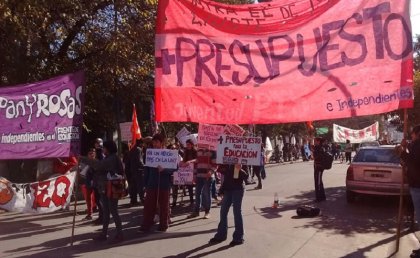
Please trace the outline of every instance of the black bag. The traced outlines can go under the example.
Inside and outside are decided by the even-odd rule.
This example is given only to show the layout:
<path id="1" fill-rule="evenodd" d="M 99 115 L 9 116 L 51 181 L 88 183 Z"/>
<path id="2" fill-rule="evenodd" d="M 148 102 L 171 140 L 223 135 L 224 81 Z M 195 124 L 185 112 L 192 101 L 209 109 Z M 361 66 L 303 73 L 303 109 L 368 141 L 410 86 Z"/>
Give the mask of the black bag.
<path id="1" fill-rule="evenodd" d="M 316 207 L 305 205 L 303 206 L 299 206 L 296 211 L 298 216 L 301 217 L 315 217 L 319 215 L 320 213 L 320 209 Z"/>
<path id="2" fill-rule="evenodd" d="M 332 154 L 328 152 L 322 152 L 321 161 L 321 165 L 323 169 L 327 170 L 331 169 L 334 158 Z"/>

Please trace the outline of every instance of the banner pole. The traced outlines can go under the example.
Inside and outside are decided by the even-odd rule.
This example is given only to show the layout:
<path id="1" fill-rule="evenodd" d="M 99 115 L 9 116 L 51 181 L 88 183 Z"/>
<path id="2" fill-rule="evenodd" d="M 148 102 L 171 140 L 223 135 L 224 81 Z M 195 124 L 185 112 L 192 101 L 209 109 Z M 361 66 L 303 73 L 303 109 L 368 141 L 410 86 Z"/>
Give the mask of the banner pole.
<path id="1" fill-rule="evenodd" d="M 77 166 L 77 170 L 76 172 L 74 186 L 73 193 L 75 201 L 74 201 L 73 220 L 72 224 L 71 243 L 70 245 L 73 246 L 74 240 L 75 223 L 76 219 L 77 211 L 77 190 L 79 186 L 78 181 L 80 170 L 80 163 L 78 158 Z"/>
<path id="2" fill-rule="evenodd" d="M 403 162 L 402 171 L 402 177 L 400 189 L 399 204 L 398 214 L 397 221 L 397 229 L 396 238 L 397 236 L 396 245 L 396 252 L 400 251 L 399 250 L 401 234 L 401 224 L 402 216 L 403 204 L 404 186 L 404 182 L 406 167 L 404 163 Z M 404 137 L 406 137 L 408 130 L 408 118 L 407 109 L 404 109 L 404 127 L 403 131 Z"/>

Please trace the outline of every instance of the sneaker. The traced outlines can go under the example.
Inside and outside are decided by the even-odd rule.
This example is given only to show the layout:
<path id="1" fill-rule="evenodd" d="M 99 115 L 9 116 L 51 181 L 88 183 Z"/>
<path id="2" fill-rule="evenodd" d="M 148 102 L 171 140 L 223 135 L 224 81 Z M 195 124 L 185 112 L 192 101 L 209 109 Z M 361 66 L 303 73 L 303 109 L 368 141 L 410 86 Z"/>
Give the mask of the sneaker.
<path id="1" fill-rule="evenodd" d="M 199 213 L 195 212 L 187 216 L 187 220 L 188 219 L 199 217 Z"/>
<path id="2" fill-rule="evenodd" d="M 257 186 L 253 189 L 257 190 L 262 189 L 262 186 L 260 185 Z"/>
<path id="3" fill-rule="evenodd" d="M 99 218 L 93 221 L 94 226 L 95 225 L 102 225 L 103 224 L 102 219 L 99 219 Z"/>
<path id="4" fill-rule="evenodd" d="M 88 220 L 92 220 L 92 216 L 91 215 L 87 215 L 83 220 L 85 221 Z"/>
<path id="5" fill-rule="evenodd" d="M 166 232 L 168 228 L 169 227 L 158 227 L 157 231 L 162 232 Z"/>
<path id="6" fill-rule="evenodd" d="M 203 218 L 206 219 L 210 219 L 210 217 L 211 217 L 209 212 L 206 212 Z"/>
<path id="7" fill-rule="evenodd" d="M 232 240 L 229 244 L 230 248 L 231 247 L 238 245 L 242 245 L 244 242 L 244 240 L 238 241 Z"/>
<path id="8" fill-rule="evenodd" d="M 217 244 L 222 242 L 226 240 L 227 239 L 223 239 L 215 238 L 216 237 L 212 238 L 209 240 L 209 244 Z"/>

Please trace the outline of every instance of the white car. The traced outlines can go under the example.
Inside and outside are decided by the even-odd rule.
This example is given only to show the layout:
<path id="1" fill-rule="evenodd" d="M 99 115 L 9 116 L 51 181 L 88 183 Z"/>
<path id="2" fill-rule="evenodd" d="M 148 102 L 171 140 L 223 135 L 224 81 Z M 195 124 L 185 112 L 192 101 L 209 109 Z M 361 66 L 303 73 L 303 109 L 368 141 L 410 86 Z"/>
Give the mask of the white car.
<path id="1" fill-rule="evenodd" d="M 394 150 L 395 146 L 383 145 L 384 146 L 362 147 L 355 156 L 347 171 L 346 182 L 346 186 L 347 202 L 351 203 L 355 201 L 357 195 L 362 194 L 385 195 L 399 195 L 403 177 L 402 168 L 400 164 L 400 159 L 396 154 Z M 408 194 L 408 184 L 404 184 L 404 194 Z"/>

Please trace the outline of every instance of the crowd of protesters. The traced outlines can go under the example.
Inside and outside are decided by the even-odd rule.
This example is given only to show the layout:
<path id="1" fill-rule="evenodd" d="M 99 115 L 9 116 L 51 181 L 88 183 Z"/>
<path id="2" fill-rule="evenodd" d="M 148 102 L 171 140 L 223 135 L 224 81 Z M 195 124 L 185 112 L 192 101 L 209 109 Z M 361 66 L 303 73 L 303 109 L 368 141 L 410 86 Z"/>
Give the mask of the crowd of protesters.
<path id="1" fill-rule="evenodd" d="M 102 225 L 102 231 L 94 240 L 101 241 L 107 240 L 111 214 L 117 231 L 112 241 L 117 242 L 123 241 L 123 232 L 121 220 L 118 211 L 118 198 L 114 198 L 107 193 L 106 181 L 114 177 L 124 178 L 127 182 L 130 206 L 144 206 L 143 213 L 143 219 L 139 226 L 139 232 L 146 233 L 154 229 L 154 224 L 158 223 L 157 231 L 166 232 L 170 225 L 171 209 L 175 209 L 180 204 L 178 197 L 180 191 L 189 196 L 187 203 L 192 212 L 185 219 L 192 219 L 200 216 L 200 212 L 204 212 L 203 219 L 209 219 L 211 214 L 212 200 L 220 207 L 220 222 L 215 236 L 211 238 L 210 243 L 216 243 L 227 239 L 227 216 L 230 206 L 233 206 L 235 229 L 231 245 L 242 244 L 244 235 L 241 205 L 244 194 L 245 184 L 256 184 L 255 191 L 263 188 L 262 182 L 266 177 L 265 164 L 270 163 L 270 156 L 283 155 L 284 161 L 296 160 L 300 156 L 304 162 L 315 158 L 315 163 L 321 146 L 319 141 L 315 140 L 315 145 L 311 145 L 306 140 L 302 145 L 296 144 L 285 144 L 279 153 L 279 146 L 275 146 L 274 150 L 267 150 L 264 143 L 261 147 L 261 162 L 259 166 L 224 165 L 216 164 L 216 152 L 203 148 L 198 148 L 192 140 L 187 140 L 183 146 L 178 142 L 166 146 L 167 139 L 161 134 L 156 134 L 148 141 L 138 140 L 122 157 L 118 157 L 116 144 L 111 141 L 103 142 L 100 138 L 96 139 L 94 147 L 90 148 L 86 157 L 80 157 L 80 184 L 87 206 L 87 214 L 84 220 L 92 220 L 95 225 Z M 179 186 L 173 184 L 173 173 L 175 169 L 154 168 L 145 166 L 146 148 L 161 149 L 167 148 L 178 150 L 180 160 L 178 167 L 194 166 L 194 184 Z M 316 201 L 326 200 L 322 182 L 322 173 L 315 164 L 315 182 Z M 339 148 L 335 145 L 322 142 L 322 150 L 329 151 L 333 153 Z M 92 216 L 94 212 L 98 213 L 96 221 Z"/>

